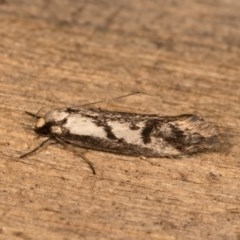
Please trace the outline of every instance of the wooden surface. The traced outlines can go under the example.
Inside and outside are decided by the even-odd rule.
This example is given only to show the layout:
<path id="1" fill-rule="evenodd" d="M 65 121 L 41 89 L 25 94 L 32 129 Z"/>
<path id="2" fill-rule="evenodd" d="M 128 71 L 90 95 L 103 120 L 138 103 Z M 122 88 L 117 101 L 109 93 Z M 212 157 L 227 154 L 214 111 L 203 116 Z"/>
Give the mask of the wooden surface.
<path id="1" fill-rule="evenodd" d="M 35 0 L 1 0 L 0 5 L 0 110 L 0 239 L 63 239 L 141 239 L 203 239 L 240 240 L 240 64 L 240 2 L 235 0 L 186 0 L 178 1 L 142 0 L 120 1 L 100 0 L 85 1 L 71 0 Z M 79 157 L 57 145 L 50 146 L 31 157 L 19 160 L 19 156 L 38 145 L 43 138 L 37 138 L 31 128 L 32 118 L 26 115 L 25 111 L 37 112 L 42 106 L 45 112 L 53 107 L 73 106 L 123 95 L 137 90 L 143 93 L 120 100 L 95 105 L 105 109 L 166 115 L 172 115 L 197 112 L 218 126 L 221 133 L 228 136 L 225 146 L 229 147 L 223 152 L 205 153 L 177 160 L 163 158 L 145 159 L 123 156 L 88 150 L 84 152 L 85 156 L 93 162 L 97 172 L 95 177 L 88 167 Z"/>

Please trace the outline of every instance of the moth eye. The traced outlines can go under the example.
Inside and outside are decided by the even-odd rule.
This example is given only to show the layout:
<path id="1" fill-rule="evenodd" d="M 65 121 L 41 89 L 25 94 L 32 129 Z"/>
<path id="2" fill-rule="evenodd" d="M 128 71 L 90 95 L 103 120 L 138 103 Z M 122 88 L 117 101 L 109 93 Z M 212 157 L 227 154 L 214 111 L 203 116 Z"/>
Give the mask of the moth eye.
<path id="1" fill-rule="evenodd" d="M 35 125 L 35 129 L 36 127 L 37 129 L 43 127 L 45 124 L 45 119 L 44 118 L 40 118 L 36 121 Z"/>

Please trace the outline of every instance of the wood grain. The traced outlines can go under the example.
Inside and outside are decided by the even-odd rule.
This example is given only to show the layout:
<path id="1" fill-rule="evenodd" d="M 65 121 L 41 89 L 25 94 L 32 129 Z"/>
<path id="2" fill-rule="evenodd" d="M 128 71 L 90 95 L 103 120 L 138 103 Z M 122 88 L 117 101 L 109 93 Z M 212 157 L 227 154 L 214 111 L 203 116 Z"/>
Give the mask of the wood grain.
<path id="1" fill-rule="evenodd" d="M 240 139 L 240 67 L 240 41 L 239 22 L 240 2 L 233 0 L 185 0 L 179 1 L 149 0 L 116 1 L 38 0 L 34 1 L 26 0 L 17 1 L 9 0 L 1 0 L 0 5 L 0 129 L 1 136 L 0 143 L 0 239 L 144 239 L 222 239 L 240 239 L 240 177 L 239 173 Z M 89 168 L 79 157 L 57 145 L 52 145 L 33 156 L 26 159 L 19 159 L 20 155 L 37 146 L 43 139 L 37 139 L 31 128 L 32 119 L 26 115 L 25 111 L 37 112 L 43 106 L 43 112 L 52 107 L 74 106 L 115 97 L 135 91 L 139 91 L 143 93 L 116 101 L 104 102 L 95 106 L 111 110 L 168 115 L 174 115 L 186 113 L 198 113 L 218 126 L 221 133 L 226 136 L 224 152 L 206 153 L 178 160 L 162 158 L 146 159 L 116 155 L 88 150 L 84 152 L 85 156 L 92 161 L 98 174 L 94 177 Z"/>

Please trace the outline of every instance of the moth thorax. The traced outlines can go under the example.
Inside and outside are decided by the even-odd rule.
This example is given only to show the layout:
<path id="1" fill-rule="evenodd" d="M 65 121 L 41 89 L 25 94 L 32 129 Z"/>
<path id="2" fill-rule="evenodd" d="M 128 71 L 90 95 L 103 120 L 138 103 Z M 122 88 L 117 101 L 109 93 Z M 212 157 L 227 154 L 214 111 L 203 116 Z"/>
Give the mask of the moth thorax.
<path id="1" fill-rule="evenodd" d="M 45 124 L 46 123 L 44 118 L 39 118 L 35 123 L 35 128 L 38 128 L 36 129 L 43 127 Z"/>

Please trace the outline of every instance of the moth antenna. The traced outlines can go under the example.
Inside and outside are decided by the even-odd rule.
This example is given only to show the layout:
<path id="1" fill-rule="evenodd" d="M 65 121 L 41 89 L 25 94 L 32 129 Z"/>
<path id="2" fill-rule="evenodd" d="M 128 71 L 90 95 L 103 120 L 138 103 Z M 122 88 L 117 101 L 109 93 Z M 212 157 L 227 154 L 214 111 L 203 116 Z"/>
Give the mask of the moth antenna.
<path id="1" fill-rule="evenodd" d="M 89 103 L 87 103 L 80 106 L 86 106 L 93 105 L 99 103 L 107 102 L 111 101 L 115 101 L 115 100 L 130 96 L 137 94 L 139 94 L 142 92 L 134 92 L 132 93 L 120 96 L 110 99 L 103 100 Z"/>
<path id="2" fill-rule="evenodd" d="M 32 117 L 36 118 L 40 117 L 38 116 L 34 113 L 27 111 L 25 111 L 26 114 Z"/>
<path id="3" fill-rule="evenodd" d="M 37 147 L 30 151 L 24 154 L 19 157 L 21 159 L 27 157 L 31 155 L 37 151 L 41 148 L 45 146 L 45 144 L 47 144 L 48 143 L 49 145 L 49 141 L 53 139 L 49 138 L 45 140 L 37 146 Z"/>
<path id="4" fill-rule="evenodd" d="M 82 158 L 88 165 L 92 171 L 93 174 L 96 175 L 96 172 L 94 167 L 92 163 L 87 158 L 80 154 L 75 152 L 74 150 L 73 152 Z M 64 147 L 68 149 L 69 149 L 68 145 L 66 144 L 68 143 L 66 143 L 60 139 L 56 137 L 54 139 Z"/>
<path id="5" fill-rule="evenodd" d="M 39 114 L 39 113 L 43 108 L 42 106 L 37 112 L 36 114 L 31 112 L 25 111 L 25 113 L 33 117 L 34 117 L 34 119 L 32 125 L 31 125 L 33 129 L 33 125 L 34 126 L 37 119 L 41 117 L 37 115 Z"/>

